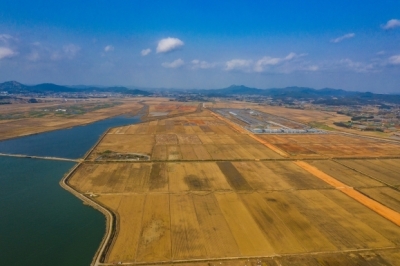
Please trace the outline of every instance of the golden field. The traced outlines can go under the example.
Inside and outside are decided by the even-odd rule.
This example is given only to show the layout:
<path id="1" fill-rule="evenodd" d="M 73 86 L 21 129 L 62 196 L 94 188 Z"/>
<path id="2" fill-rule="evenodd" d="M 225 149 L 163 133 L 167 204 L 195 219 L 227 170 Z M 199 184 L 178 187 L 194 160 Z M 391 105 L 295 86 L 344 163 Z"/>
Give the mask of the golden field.
<path id="1" fill-rule="evenodd" d="M 68 183 L 82 193 L 91 192 L 97 195 L 95 200 L 116 213 L 119 218 L 117 236 L 107 257 L 108 262 L 124 261 L 132 263 L 203 259 L 219 259 L 227 257 L 271 256 L 275 254 L 285 254 L 317 252 L 338 252 L 359 249 L 390 249 L 400 246 L 400 227 L 381 216 L 298 167 L 292 162 L 253 162 L 143 163 L 84 163 Z M 381 189 L 391 189 L 379 183 Z M 377 189 L 375 185 L 371 183 L 371 189 Z"/>
<path id="2" fill-rule="evenodd" d="M 68 186 L 85 195 L 92 195 L 91 199 L 116 214 L 116 234 L 105 257 L 105 264 L 122 262 L 128 265 L 176 265 L 400 265 L 400 223 L 397 223 L 400 209 L 399 179 L 400 169 L 400 145 L 369 139 L 331 134 L 309 135 L 254 135 L 204 109 L 200 112 L 156 120 L 109 130 L 87 159 L 82 163 L 68 180 Z M 150 156 L 150 161 L 104 161 L 96 159 L 106 151 L 121 153 L 142 153 Z M 157 101 L 148 104 L 150 109 L 152 104 L 161 105 Z"/>
<path id="3" fill-rule="evenodd" d="M 265 140 L 291 155 L 295 157 L 369 157 L 400 156 L 400 143 L 388 142 L 383 140 L 367 138 L 355 136 L 335 134 L 327 134 L 309 135 L 303 134 L 305 135 L 260 135 L 259 137 Z"/>
<path id="4" fill-rule="evenodd" d="M 225 122 L 215 118 L 208 112 L 203 112 L 197 114 L 148 122 L 112 129 L 106 135 L 90 156 L 93 161 L 105 151 L 110 150 L 114 152 L 127 153 L 143 153 L 151 156 L 152 160 L 168 160 L 172 161 L 191 160 L 229 160 L 252 159 L 262 159 L 281 158 L 281 156 L 246 134 L 235 131 Z"/>

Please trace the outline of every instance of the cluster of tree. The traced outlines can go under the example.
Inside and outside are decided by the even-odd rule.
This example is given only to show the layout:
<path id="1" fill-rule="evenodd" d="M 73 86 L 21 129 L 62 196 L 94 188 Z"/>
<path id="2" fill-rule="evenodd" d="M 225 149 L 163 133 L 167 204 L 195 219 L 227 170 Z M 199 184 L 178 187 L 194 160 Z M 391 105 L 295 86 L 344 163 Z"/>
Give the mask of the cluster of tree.
<path id="1" fill-rule="evenodd" d="M 350 119 L 353 121 L 358 121 L 372 119 L 375 117 L 372 115 L 368 116 L 354 116 Z"/>
<path id="2" fill-rule="evenodd" d="M 333 124 L 340 127 L 350 128 L 352 127 L 351 123 L 343 122 L 334 122 Z"/>
<path id="3" fill-rule="evenodd" d="M 368 127 L 363 130 L 368 131 L 373 131 L 384 132 L 384 129 L 376 127 Z"/>

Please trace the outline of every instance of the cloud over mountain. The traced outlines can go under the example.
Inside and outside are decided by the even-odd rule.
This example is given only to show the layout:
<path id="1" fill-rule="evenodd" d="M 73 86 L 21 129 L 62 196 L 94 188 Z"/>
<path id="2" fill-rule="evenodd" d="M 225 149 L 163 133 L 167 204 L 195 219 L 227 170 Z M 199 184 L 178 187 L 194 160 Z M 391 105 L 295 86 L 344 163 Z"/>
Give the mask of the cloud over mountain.
<path id="1" fill-rule="evenodd" d="M 248 70 L 252 63 L 252 60 L 238 59 L 233 59 L 231 60 L 226 62 L 225 66 L 225 70 L 229 71 L 234 70 Z"/>

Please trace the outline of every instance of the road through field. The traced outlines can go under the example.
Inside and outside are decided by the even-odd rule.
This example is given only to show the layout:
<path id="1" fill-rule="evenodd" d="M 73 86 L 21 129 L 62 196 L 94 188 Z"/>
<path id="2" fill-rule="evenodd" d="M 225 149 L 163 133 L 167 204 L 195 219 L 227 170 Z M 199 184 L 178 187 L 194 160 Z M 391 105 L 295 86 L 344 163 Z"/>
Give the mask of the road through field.
<path id="1" fill-rule="evenodd" d="M 387 219 L 399 226 L 400 226 L 400 213 L 397 212 L 364 195 L 361 193 L 341 182 L 323 172 L 319 170 L 313 166 L 303 161 L 298 161 L 294 163 L 296 164 L 305 170 L 324 181 L 350 197 L 361 203 L 382 216 Z"/>

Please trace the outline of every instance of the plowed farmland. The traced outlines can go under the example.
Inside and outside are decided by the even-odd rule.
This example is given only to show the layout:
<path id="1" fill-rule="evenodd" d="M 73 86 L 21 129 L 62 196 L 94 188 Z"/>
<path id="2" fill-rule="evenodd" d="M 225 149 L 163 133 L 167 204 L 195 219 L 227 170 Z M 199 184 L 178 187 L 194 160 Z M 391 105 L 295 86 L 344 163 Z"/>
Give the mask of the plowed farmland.
<path id="1" fill-rule="evenodd" d="M 400 211 L 399 176 L 400 172 L 398 159 L 383 159 L 384 156 L 398 156 L 397 144 L 371 140 L 366 145 L 363 139 L 334 135 L 301 135 L 281 136 L 275 135 L 251 137 L 248 132 L 237 129 L 222 118 L 217 118 L 208 111 L 158 120 L 109 130 L 102 140 L 68 180 L 70 186 L 115 214 L 114 236 L 104 257 L 104 263 L 116 263 L 148 265 L 166 264 L 197 265 L 397 265 L 400 258 L 400 226 L 376 211 L 370 206 L 343 192 L 343 187 L 356 191 L 396 213 Z M 98 161 L 96 158 L 109 151 L 119 153 L 141 153 L 151 156 L 149 161 Z M 380 159 L 372 159 L 364 154 L 370 147 Z M 287 158 L 268 147 L 275 147 L 287 153 Z M 329 180 L 319 177 L 321 173 L 329 176 Z M 356 145 L 360 150 L 351 151 Z M 346 143 L 354 146 L 345 148 Z"/>

